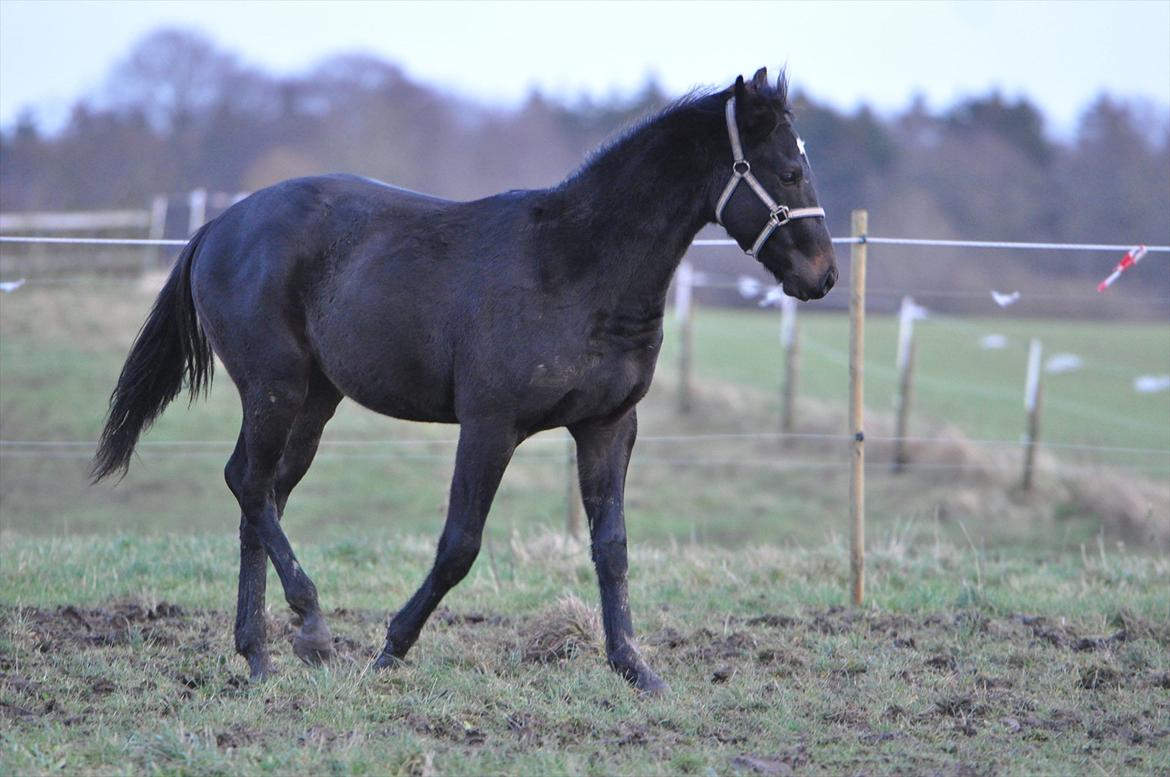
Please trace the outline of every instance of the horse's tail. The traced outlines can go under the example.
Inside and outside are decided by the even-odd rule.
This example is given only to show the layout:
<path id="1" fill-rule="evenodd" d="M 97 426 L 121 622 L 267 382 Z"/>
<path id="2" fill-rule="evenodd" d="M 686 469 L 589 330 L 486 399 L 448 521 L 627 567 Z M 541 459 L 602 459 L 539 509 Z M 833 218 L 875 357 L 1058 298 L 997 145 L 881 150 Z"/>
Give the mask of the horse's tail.
<path id="1" fill-rule="evenodd" d="M 209 389 L 213 371 L 213 352 L 198 320 L 191 291 L 191 269 L 193 259 L 211 223 L 201 228 L 182 250 L 166 283 L 156 299 L 150 314 L 138 333 L 111 397 L 105 425 L 91 469 L 91 482 L 96 482 L 118 471 L 123 478 L 128 470 L 131 456 L 139 437 L 181 391 L 186 382 L 192 400 Z"/>

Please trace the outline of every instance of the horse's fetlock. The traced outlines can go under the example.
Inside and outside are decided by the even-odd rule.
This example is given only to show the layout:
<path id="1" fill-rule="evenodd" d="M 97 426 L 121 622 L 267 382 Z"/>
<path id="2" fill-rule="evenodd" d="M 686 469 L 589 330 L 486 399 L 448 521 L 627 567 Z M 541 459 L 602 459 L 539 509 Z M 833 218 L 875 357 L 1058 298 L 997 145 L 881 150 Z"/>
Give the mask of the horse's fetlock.
<path id="1" fill-rule="evenodd" d="M 321 619 L 318 596 L 314 584 L 306 579 L 305 584 L 290 592 L 286 596 L 286 600 L 290 608 L 303 623 L 315 622 Z"/>
<path id="2" fill-rule="evenodd" d="M 237 628 L 234 635 L 235 648 L 238 654 L 248 657 L 264 649 L 266 640 L 263 634 L 257 634 L 255 630 L 249 627 Z"/>
<path id="3" fill-rule="evenodd" d="M 392 622 L 387 632 L 387 636 L 382 653 L 383 655 L 390 656 L 398 660 L 402 660 L 417 640 L 419 632 L 409 633 L 395 630 Z"/>

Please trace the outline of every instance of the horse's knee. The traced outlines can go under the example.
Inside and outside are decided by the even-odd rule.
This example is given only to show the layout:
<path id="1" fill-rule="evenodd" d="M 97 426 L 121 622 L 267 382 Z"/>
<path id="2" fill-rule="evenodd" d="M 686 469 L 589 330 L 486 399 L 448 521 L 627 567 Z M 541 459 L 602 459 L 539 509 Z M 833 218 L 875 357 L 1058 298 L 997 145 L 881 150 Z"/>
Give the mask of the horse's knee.
<path id="1" fill-rule="evenodd" d="M 460 532 L 443 543 L 437 555 L 434 569 L 437 580 L 448 587 L 454 586 L 468 574 L 476 559 L 481 545 L 481 540 L 478 535 L 466 532 Z"/>

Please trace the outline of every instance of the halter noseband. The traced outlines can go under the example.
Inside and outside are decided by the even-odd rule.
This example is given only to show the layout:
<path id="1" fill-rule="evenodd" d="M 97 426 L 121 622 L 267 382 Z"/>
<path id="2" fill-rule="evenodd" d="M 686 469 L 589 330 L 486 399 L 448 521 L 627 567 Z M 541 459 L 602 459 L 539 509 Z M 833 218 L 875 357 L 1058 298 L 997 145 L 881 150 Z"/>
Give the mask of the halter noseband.
<path id="1" fill-rule="evenodd" d="M 741 181 L 745 181 L 769 210 L 769 218 L 750 249 L 744 251 L 750 256 L 757 256 L 759 251 L 775 229 L 795 219 L 825 217 L 825 210 L 820 207 L 810 207 L 791 209 L 784 205 L 777 204 L 751 172 L 750 165 L 744 157 L 735 115 L 735 97 L 731 96 L 725 106 L 726 123 L 733 155 L 732 176 L 723 191 L 716 205 L 715 214 L 717 223 L 722 224 L 722 212 Z"/>

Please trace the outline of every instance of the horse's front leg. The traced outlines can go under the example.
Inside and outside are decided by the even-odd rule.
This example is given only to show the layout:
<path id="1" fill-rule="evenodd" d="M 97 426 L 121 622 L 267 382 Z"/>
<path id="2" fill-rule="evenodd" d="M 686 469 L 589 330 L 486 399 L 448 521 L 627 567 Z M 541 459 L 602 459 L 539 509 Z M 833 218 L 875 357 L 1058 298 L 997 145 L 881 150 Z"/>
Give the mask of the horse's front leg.
<path id="1" fill-rule="evenodd" d="M 570 430 L 576 440 L 581 491 L 589 523 L 593 559 L 599 582 L 608 663 L 639 690 L 652 694 L 662 693 L 670 689 L 645 663 L 635 644 L 628 597 L 627 570 L 627 543 L 624 514 L 624 496 L 626 473 L 637 430 L 636 412 L 632 409 L 618 418 L 602 423 L 591 422 L 574 426 Z"/>
<path id="2" fill-rule="evenodd" d="M 439 541 L 434 565 L 421 587 L 392 620 L 388 627 L 385 645 L 375 662 L 375 668 L 389 667 L 401 660 L 417 639 L 424 624 L 446 593 L 465 577 L 470 570 L 479 552 L 485 520 L 501 479 L 517 443 L 517 437 L 513 428 L 507 424 L 464 422 L 461 428 L 445 526 Z"/>

